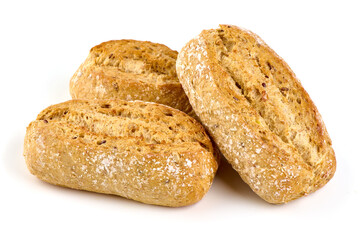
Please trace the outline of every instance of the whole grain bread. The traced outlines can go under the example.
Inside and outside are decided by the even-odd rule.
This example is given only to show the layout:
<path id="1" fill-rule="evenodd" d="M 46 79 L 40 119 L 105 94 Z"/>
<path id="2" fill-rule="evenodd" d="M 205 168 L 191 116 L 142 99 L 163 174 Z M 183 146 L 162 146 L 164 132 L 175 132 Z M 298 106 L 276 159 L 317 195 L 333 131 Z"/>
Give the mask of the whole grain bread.
<path id="1" fill-rule="evenodd" d="M 187 97 L 182 88 L 178 80 L 175 66 L 178 53 L 164 45 L 146 41 L 128 40 L 114 40 L 99 44 L 91 49 L 89 54 L 85 61 L 78 69 L 70 80 L 70 93 L 73 99 L 106 99 L 139 100 L 160 103 L 178 109 L 187 113 L 194 117 L 192 109 Z"/>
<path id="2" fill-rule="evenodd" d="M 327 183 L 332 177 L 336 168 L 336 161 L 331 141 L 321 117 L 312 100 L 288 65 L 262 40 L 255 33 L 230 25 L 220 25 L 219 29 L 204 30 L 201 34 L 186 44 L 179 54 L 177 61 L 177 72 L 181 83 L 187 95 L 194 110 L 218 146 L 220 150 L 246 183 L 262 198 L 271 203 L 284 203 L 315 191 Z"/>
<path id="3" fill-rule="evenodd" d="M 29 171 L 42 180 L 53 184 L 71 188 L 96 192 L 117 195 L 149 204 L 177 207 L 192 204 L 200 200 L 210 188 L 218 166 L 211 141 L 201 124 L 181 111 L 163 105 L 138 101 L 106 100 L 73 100 L 51 106 L 42 111 L 35 120 L 28 126 L 25 138 L 24 149 L 24 154 Z"/>

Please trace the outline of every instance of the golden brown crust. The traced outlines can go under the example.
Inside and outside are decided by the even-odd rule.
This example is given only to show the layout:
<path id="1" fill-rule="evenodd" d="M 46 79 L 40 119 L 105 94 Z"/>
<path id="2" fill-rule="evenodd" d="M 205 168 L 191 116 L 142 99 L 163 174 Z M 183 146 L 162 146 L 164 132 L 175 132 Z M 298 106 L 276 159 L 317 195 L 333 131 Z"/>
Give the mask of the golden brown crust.
<path id="1" fill-rule="evenodd" d="M 172 50 L 164 45 L 145 41 L 127 40 L 115 40 L 102 43 L 96 46 L 91 49 L 89 55 L 85 61 L 74 74 L 70 81 L 70 93 L 73 99 L 107 99 L 138 100 L 160 103 L 178 109 L 194 116 L 191 106 L 177 78 L 175 67 L 177 52 Z"/>
<path id="2" fill-rule="evenodd" d="M 51 106 L 41 112 L 35 121 L 31 123 L 27 129 L 24 146 L 24 154 L 29 171 L 42 180 L 53 184 L 71 188 L 117 195 L 145 203 L 175 207 L 183 206 L 195 203 L 203 197 L 209 189 L 218 166 L 215 158 L 211 141 L 200 123 L 180 111 L 166 106 L 138 101 L 130 102 L 119 100 L 72 100 L 63 103 Z"/>
<path id="3" fill-rule="evenodd" d="M 336 164 L 335 157 L 327 131 L 319 113 L 314 104 L 288 65 L 256 35 L 246 30 L 233 26 L 221 25 L 219 29 L 205 30 L 196 38 L 192 40 L 183 48 L 178 57 L 177 68 L 179 79 L 196 113 L 232 166 L 259 196 L 271 203 L 284 203 L 315 191 L 329 181 L 335 172 Z"/>

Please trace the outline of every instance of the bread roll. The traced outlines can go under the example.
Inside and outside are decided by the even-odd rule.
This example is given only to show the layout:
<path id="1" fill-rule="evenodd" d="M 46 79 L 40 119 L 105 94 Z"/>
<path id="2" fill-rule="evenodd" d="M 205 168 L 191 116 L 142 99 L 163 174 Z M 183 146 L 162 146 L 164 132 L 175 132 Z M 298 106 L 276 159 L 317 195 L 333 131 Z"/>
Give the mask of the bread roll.
<path id="1" fill-rule="evenodd" d="M 164 104 L 180 110 L 194 117 L 191 106 L 177 78 L 175 66 L 178 51 L 174 51 L 164 45 L 146 41 L 126 40 L 115 40 L 102 43 L 92 48 L 88 56 L 85 61 L 74 74 L 70 81 L 70 93 L 73 99 L 110 99 L 133 100 L 139 100 Z"/>
<path id="2" fill-rule="evenodd" d="M 203 127 L 197 121 L 180 111 L 166 106 L 138 101 L 130 102 L 119 100 L 73 100 L 48 107 L 39 114 L 36 120 L 31 123 L 27 129 L 24 146 L 24 154 L 29 171 L 42 180 L 53 184 L 71 188 L 96 192 L 117 195 L 149 204 L 177 207 L 192 204 L 200 200 L 210 188 L 218 166 L 212 144 Z"/>
<path id="3" fill-rule="evenodd" d="M 321 117 L 316 107 L 290 68 L 271 48 L 252 32 L 229 25 L 220 25 L 219 29 L 204 30 L 201 34 L 186 44 L 179 54 L 177 61 L 177 72 L 181 83 L 187 95 L 194 110 L 228 161 L 255 193 L 268 202 L 277 204 L 287 202 L 315 191 L 327 183 L 333 177 L 336 167 L 336 161 L 331 141 Z"/>

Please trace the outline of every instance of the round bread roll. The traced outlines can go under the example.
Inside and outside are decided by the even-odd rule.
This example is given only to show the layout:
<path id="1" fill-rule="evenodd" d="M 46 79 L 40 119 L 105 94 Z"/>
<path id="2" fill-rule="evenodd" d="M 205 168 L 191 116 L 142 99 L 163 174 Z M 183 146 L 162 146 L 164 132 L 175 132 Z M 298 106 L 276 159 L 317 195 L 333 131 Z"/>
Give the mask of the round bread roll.
<path id="1" fill-rule="evenodd" d="M 277 204 L 287 202 L 315 191 L 327 183 L 333 177 L 336 167 L 336 161 L 331 141 L 321 117 L 312 100 L 288 65 L 267 45 L 255 33 L 233 26 L 221 24 L 219 29 L 204 30 L 201 34 L 186 44 L 179 54 L 177 61 L 177 74 L 195 112 L 214 140 L 223 154 L 234 168 L 255 193 L 268 202 Z"/>
<path id="2" fill-rule="evenodd" d="M 117 195 L 145 203 L 174 207 L 186 206 L 199 201 L 209 190 L 218 166 L 217 160 L 214 154 L 212 143 L 201 124 L 181 111 L 160 104 L 137 101 L 131 102 L 119 100 L 73 100 L 51 106 L 42 111 L 27 129 L 24 146 L 24 155 L 29 171 L 42 180 L 53 184 L 71 188 L 101 193 Z"/>
<path id="3" fill-rule="evenodd" d="M 104 99 L 139 100 L 167 105 L 180 110 L 194 117 L 195 117 L 188 99 L 181 86 L 177 77 L 175 66 L 178 53 L 164 45 L 146 41 L 126 40 L 114 40 L 99 44 L 91 49 L 89 54 L 85 61 L 78 69 L 70 80 L 70 93 L 73 99 Z"/>

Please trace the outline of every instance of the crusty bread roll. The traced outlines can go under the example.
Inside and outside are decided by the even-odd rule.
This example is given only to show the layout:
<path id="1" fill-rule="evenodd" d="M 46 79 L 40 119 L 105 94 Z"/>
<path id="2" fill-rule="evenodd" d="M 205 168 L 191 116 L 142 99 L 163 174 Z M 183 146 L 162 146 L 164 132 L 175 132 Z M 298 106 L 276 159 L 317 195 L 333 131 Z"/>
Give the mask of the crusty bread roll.
<path id="1" fill-rule="evenodd" d="M 219 29 L 204 30 L 200 35 L 186 44 L 179 54 L 177 62 L 177 72 L 181 83 L 195 111 L 223 154 L 246 183 L 262 198 L 271 203 L 284 203 L 315 191 L 327 183 L 332 177 L 336 168 L 336 162 L 332 144 L 319 112 L 295 75 L 286 63 L 254 33 L 229 25 L 221 25 Z"/>
<path id="2" fill-rule="evenodd" d="M 203 127 L 196 121 L 181 111 L 162 105 L 138 101 L 130 102 L 119 100 L 73 100 L 51 106 L 42 111 L 27 129 L 24 146 L 24 154 L 29 171 L 42 180 L 54 184 L 71 188 L 109 194 L 113 194 L 149 204 L 177 207 L 192 204 L 200 200 L 204 196 L 211 186 L 218 164 L 215 158 L 212 144 Z"/>
<path id="3" fill-rule="evenodd" d="M 73 99 L 110 99 L 133 100 L 139 100 L 164 104 L 180 110 L 194 117 L 192 109 L 187 97 L 182 88 L 177 77 L 175 66 L 178 53 L 164 45 L 146 41 L 126 40 L 116 40 L 102 43 L 92 48 L 88 56 L 70 80 L 70 93 Z"/>

